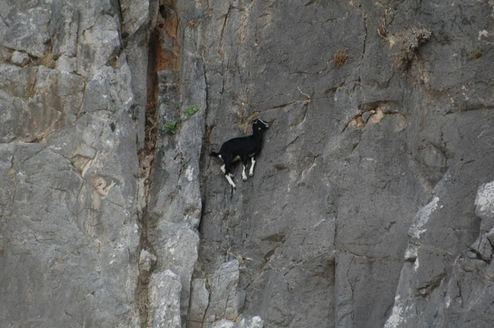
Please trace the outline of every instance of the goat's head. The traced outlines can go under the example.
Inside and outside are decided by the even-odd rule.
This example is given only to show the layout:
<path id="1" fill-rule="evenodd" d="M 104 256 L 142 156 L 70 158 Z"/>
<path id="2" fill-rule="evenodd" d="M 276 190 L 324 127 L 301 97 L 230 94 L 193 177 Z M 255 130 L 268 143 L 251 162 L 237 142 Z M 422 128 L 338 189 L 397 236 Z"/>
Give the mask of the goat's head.
<path id="1" fill-rule="evenodd" d="M 253 121 L 253 126 L 252 124 L 253 131 L 254 133 L 259 132 L 263 132 L 269 128 L 269 124 L 266 122 L 260 119 L 257 119 Z"/>

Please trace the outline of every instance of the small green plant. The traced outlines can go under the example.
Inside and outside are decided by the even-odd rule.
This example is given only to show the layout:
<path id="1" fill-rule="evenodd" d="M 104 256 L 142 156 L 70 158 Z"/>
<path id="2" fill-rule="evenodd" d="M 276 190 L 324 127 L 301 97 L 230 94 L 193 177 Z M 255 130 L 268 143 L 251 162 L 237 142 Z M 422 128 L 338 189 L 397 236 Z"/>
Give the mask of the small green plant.
<path id="1" fill-rule="evenodd" d="M 189 118 L 199 111 L 199 110 L 198 106 L 194 105 L 188 108 L 188 109 L 184 111 L 184 115 L 188 118 Z"/>
<path id="2" fill-rule="evenodd" d="M 180 126 L 181 122 L 173 120 L 174 121 L 169 121 L 164 124 L 161 129 L 161 132 L 166 134 L 175 135 L 177 132 L 177 130 Z M 194 105 L 186 109 L 183 113 L 186 119 L 190 118 L 191 117 L 199 111 L 199 110 L 198 106 Z"/>
<path id="3" fill-rule="evenodd" d="M 113 122 L 110 123 L 110 127 L 112 131 L 113 132 L 114 132 L 116 128 L 116 124 Z"/>
<path id="4" fill-rule="evenodd" d="M 167 133 L 173 135 L 175 135 L 177 131 L 176 131 L 179 125 L 180 124 L 176 121 L 169 121 L 163 125 L 162 130 L 163 133 Z"/>

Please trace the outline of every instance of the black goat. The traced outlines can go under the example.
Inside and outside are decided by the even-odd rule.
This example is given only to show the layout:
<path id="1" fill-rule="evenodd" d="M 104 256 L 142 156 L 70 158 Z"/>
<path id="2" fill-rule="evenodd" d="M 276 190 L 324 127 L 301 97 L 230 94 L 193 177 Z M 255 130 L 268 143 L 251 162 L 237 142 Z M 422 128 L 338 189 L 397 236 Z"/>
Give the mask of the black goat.
<path id="1" fill-rule="evenodd" d="M 250 136 L 234 138 L 227 141 L 222 145 L 219 152 L 211 152 L 210 156 L 215 156 L 221 159 L 224 164 L 220 167 L 230 185 L 235 189 L 236 186 L 232 179 L 233 176 L 232 169 L 234 161 L 239 159 L 243 162 L 242 180 L 246 182 L 247 176 L 245 171 L 250 159 L 251 165 L 249 171 L 249 176 L 253 176 L 255 163 L 256 162 L 254 156 L 260 152 L 262 147 L 263 135 L 265 131 L 269 126 L 269 124 L 260 119 L 253 120 L 252 128 L 254 133 Z"/>

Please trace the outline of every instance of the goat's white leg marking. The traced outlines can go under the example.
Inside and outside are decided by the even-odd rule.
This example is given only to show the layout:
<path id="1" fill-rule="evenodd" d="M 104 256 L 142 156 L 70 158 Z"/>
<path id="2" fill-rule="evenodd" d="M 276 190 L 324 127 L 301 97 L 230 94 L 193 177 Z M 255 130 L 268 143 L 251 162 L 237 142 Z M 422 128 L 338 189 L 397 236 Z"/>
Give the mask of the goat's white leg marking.
<path id="1" fill-rule="evenodd" d="M 247 166 L 243 165 L 242 178 L 243 181 L 246 181 L 247 179 L 246 171 L 246 167 Z"/>
<path id="2" fill-rule="evenodd" d="M 236 186 L 229 174 L 226 174 L 225 177 L 229 183 L 233 188 L 236 188 Z"/>
<path id="3" fill-rule="evenodd" d="M 251 166 L 249 170 L 249 175 L 252 176 L 253 176 L 254 172 L 254 167 L 256 162 L 254 158 L 255 157 L 251 157 Z"/>
<path id="4" fill-rule="evenodd" d="M 220 169 L 223 173 L 224 175 L 226 173 L 225 164 L 223 164 L 220 168 Z"/>

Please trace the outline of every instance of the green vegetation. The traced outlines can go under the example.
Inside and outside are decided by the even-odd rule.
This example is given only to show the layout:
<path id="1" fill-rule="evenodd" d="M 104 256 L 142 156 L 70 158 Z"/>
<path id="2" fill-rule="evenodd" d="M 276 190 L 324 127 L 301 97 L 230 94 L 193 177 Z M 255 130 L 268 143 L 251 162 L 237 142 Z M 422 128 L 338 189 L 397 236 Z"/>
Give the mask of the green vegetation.
<path id="1" fill-rule="evenodd" d="M 177 132 L 177 130 L 180 126 L 181 122 L 179 121 L 172 120 L 167 122 L 162 126 L 161 131 L 162 133 L 171 135 L 175 135 Z M 185 117 L 185 119 L 188 119 L 197 113 L 199 110 L 198 106 L 194 105 L 186 109 L 183 113 Z"/>
<path id="2" fill-rule="evenodd" d="M 175 135 L 177 131 L 176 131 L 179 126 L 179 123 L 176 121 L 169 121 L 163 125 L 162 130 L 163 133 L 167 133 L 171 135 Z"/>
<path id="3" fill-rule="evenodd" d="M 189 118 L 199 111 L 199 110 L 198 106 L 194 105 L 188 108 L 188 109 L 184 111 L 184 115 L 188 118 Z"/>

